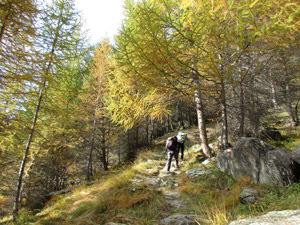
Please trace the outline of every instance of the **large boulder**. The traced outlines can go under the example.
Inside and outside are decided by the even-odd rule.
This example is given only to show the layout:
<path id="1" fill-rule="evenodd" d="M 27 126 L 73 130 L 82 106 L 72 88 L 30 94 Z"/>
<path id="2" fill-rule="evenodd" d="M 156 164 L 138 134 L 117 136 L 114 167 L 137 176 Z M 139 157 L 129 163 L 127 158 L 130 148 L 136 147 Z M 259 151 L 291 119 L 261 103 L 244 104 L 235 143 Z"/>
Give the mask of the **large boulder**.
<path id="1" fill-rule="evenodd" d="M 300 210 L 288 210 L 284 211 L 273 211 L 261 216 L 249 219 L 245 219 L 231 222 L 229 225 L 256 225 L 260 224 L 267 225 L 287 225 L 285 224 L 292 225 L 299 225 L 300 223 Z"/>
<path id="2" fill-rule="evenodd" d="M 226 151 L 218 154 L 217 159 L 217 165 L 221 171 L 231 174 L 234 178 L 245 177 L 251 177 L 255 183 L 264 184 L 279 185 L 281 186 L 290 185 L 296 181 L 294 166 L 294 161 L 291 155 L 288 151 L 279 150 L 257 138 L 249 138 L 243 137 L 237 141 L 236 145 L 232 148 L 230 152 Z"/>

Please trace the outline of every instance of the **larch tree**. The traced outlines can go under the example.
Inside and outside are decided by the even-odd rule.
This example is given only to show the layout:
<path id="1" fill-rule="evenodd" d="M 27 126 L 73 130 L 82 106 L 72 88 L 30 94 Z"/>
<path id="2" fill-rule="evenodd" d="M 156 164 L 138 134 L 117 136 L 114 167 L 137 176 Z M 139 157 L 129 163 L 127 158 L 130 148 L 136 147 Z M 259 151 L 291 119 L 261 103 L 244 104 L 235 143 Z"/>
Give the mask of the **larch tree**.
<path id="1" fill-rule="evenodd" d="M 26 1 L 18 0 L 6 0 L 1 2 L 0 15 L 0 65 L 0 88 L 2 89 L 10 85 L 14 86 L 15 82 L 27 81 L 32 81 L 33 76 L 29 70 L 32 63 L 32 59 L 34 58 L 32 50 L 33 41 L 36 31 L 35 23 L 36 25 L 36 17 L 38 13 L 37 3 L 36 0 L 30 0 Z"/>
<path id="2" fill-rule="evenodd" d="M 90 136 L 86 137 L 89 141 L 89 147 L 87 163 L 86 175 L 86 179 L 89 180 L 92 175 L 93 177 L 93 164 L 94 152 L 97 151 L 101 157 L 100 156 L 103 166 L 104 170 L 108 170 L 108 144 L 113 127 L 109 119 L 108 114 L 105 108 L 106 104 L 105 99 L 107 98 L 108 82 L 108 78 L 112 72 L 111 63 L 112 49 L 107 40 L 104 40 L 95 50 L 90 67 L 89 75 L 84 83 L 84 91 L 82 95 L 81 94 L 82 101 L 85 106 L 85 114 L 88 113 L 87 119 L 86 132 L 85 136 Z"/>
<path id="3" fill-rule="evenodd" d="M 214 84 L 219 93 L 219 99 L 222 123 L 222 147 L 229 147 L 228 138 L 227 104 L 226 99 L 236 84 L 232 82 L 232 76 L 236 71 L 235 66 L 243 55 L 256 50 L 253 46 L 261 40 L 273 36 L 275 41 L 278 28 L 291 26 L 291 20 L 296 22 L 298 5 L 291 1 L 287 1 L 282 4 L 277 4 L 276 10 L 272 12 L 273 1 L 251 1 L 247 0 L 241 1 L 194 1 L 186 0 L 178 1 L 150 0 L 141 2 L 127 1 L 127 17 L 117 39 L 120 62 L 127 74 L 136 82 L 145 82 L 163 93 L 174 91 L 195 97 L 198 115 L 200 136 L 206 156 L 210 157 L 205 126 L 205 117 L 202 105 L 202 92 L 210 96 L 211 88 Z M 297 9 L 289 16 L 285 13 Z M 264 12 L 270 12 L 271 17 Z M 281 5 L 285 9 L 279 9 Z M 231 90 L 227 88 L 231 86 Z"/>
<path id="4" fill-rule="evenodd" d="M 63 65 L 65 60 L 69 60 L 72 55 L 69 54 L 72 48 L 76 48 L 79 46 L 74 43 L 78 42 L 79 33 L 81 22 L 75 9 L 73 0 L 55 0 L 44 8 L 40 18 L 39 19 L 39 27 L 38 38 L 34 40 L 39 43 L 37 48 L 40 52 L 40 63 L 37 67 L 39 71 L 40 77 L 38 85 L 39 87 L 39 93 L 36 100 L 36 107 L 34 113 L 29 135 L 28 136 L 22 161 L 20 166 L 14 204 L 14 219 L 18 213 L 24 172 L 31 144 L 33 140 L 33 136 L 38 120 L 38 116 L 40 111 L 45 90 L 49 86 L 51 86 L 51 82 L 56 79 L 56 72 L 59 66 Z"/>
<path id="5" fill-rule="evenodd" d="M 20 0 L 7 0 L 1 1 L 0 14 L 0 117 L 1 147 L 3 151 L 10 149 L 13 144 L 13 136 L 14 130 L 18 130 L 22 126 L 18 114 L 22 106 L 22 102 L 28 95 L 32 95 L 28 83 L 35 82 L 35 74 L 33 66 L 36 62 L 33 39 L 35 38 L 36 32 L 36 20 L 38 13 L 38 7 L 35 0 L 22 1 Z"/>
<path id="6" fill-rule="evenodd" d="M 179 18 L 181 14 L 179 5 L 174 1 L 161 1 L 159 5 L 157 1 L 152 1 L 142 2 L 135 4 L 128 0 L 128 17 L 124 26 L 117 40 L 120 59 L 122 65 L 127 65 L 128 74 L 131 74 L 132 78 L 140 82 L 145 82 L 153 88 L 158 93 L 165 96 L 167 104 L 171 105 L 181 94 L 186 95 L 195 96 L 199 122 L 200 135 L 205 154 L 209 157 L 211 157 L 210 151 L 208 145 L 205 126 L 202 99 L 199 91 L 195 91 L 199 88 L 197 79 L 202 80 L 204 79 L 196 68 L 197 57 L 193 53 L 201 55 L 203 51 L 193 52 L 191 43 L 182 37 L 183 27 L 182 22 Z"/>

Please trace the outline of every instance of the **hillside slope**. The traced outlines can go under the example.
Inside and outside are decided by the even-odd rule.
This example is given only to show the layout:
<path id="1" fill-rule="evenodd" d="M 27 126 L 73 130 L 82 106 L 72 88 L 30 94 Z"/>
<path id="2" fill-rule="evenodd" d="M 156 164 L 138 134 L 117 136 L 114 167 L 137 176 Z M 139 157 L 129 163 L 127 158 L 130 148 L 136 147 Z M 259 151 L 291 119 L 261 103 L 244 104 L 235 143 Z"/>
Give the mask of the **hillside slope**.
<path id="1" fill-rule="evenodd" d="M 43 225 L 66 224 L 86 225 L 91 224 L 137 224 L 141 225 L 160 224 L 215 224 L 224 225 L 234 220 L 247 218 L 262 215 L 268 212 L 277 210 L 298 209 L 300 201 L 300 183 L 287 187 L 261 186 L 253 184 L 249 179 L 234 180 L 229 176 L 218 170 L 213 159 L 203 163 L 201 153 L 196 153 L 199 148 L 197 144 L 197 129 L 185 130 L 190 139 L 184 161 L 180 161 L 180 168 L 176 169 L 172 166 L 170 174 L 166 172 L 165 167 L 167 156 L 163 149 L 167 137 L 175 135 L 174 132 L 156 140 L 152 148 L 139 154 L 139 158 L 133 164 L 98 174 L 96 178 L 96 183 L 90 186 L 86 185 L 78 188 L 67 194 L 54 197 L 49 201 L 42 211 L 34 215 L 30 212 L 23 211 L 17 224 L 39 224 Z M 257 202 L 251 206 L 239 203 L 239 194 L 244 186 L 255 188 L 259 194 Z M 196 175 L 197 170 L 201 172 Z"/>

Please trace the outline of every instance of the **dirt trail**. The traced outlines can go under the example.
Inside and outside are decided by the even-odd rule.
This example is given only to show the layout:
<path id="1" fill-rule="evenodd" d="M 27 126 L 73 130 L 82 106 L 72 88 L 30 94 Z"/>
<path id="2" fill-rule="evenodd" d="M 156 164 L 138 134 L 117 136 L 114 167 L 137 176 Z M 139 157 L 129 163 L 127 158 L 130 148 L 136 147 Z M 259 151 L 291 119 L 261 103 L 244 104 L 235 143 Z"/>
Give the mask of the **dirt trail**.
<path id="1" fill-rule="evenodd" d="M 172 167 L 168 173 L 165 166 L 167 159 L 166 154 L 155 154 L 152 159 L 147 161 L 148 168 L 145 172 L 145 176 L 139 177 L 137 181 L 144 182 L 148 183 L 155 186 L 163 195 L 165 199 L 165 206 L 160 215 L 160 220 L 158 224 L 163 225 L 182 225 L 203 224 L 207 224 L 203 222 L 204 218 L 200 216 L 194 215 L 192 211 L 187 202 L 184 201 L 180 194 L 179 190 L 180 186 L 178 182 L 178 175 L 182 172 L 180 168 L 184 167 L 188 162 L 183 160 L 179 161 L 180 169 L 175 168 L 174 161 L 172 163 Z"/>

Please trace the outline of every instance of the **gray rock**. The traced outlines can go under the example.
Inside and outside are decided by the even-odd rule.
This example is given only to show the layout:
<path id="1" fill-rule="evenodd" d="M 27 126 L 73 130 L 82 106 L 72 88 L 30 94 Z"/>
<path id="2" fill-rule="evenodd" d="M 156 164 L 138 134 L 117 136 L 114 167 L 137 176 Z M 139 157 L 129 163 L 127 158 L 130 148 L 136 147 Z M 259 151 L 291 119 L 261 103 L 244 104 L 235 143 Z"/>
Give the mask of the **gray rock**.
<path id="1" fill-rule="evenodd" d="M 200 144 L 196 144 L 191 147 L 190 146 L 190 150 L 191 148 L 194 153 L 200 153 L 202 151 L 202 147 Z"/>
<path id="2" fill-rule="evenodd" d="M 180 198 L 180 195 L 176 193 L 172 193 L 168 194 L 165 194 L 164 196 L 166 201 L 166 205 L 167 204 L 173 209 L 180 209 L 185 208 L 185 206 L 182 202 Z"/>
<path id="3" fill-rule="evenodd" d="M 214 172 L 216 171 L 214 170 L 209 170 L 202 168 L 193 168 L 193 169 L 186 171 L 186 175 L 191 178 L 195 178 L 202 175 L 209 175 L 213 173 Z"/>
<path id="4" fill-rule="evenodd" d="M 258 194 L 256 190 L 251 188 L 245 187 L 240 194 L 240 202 L 244 204 L 254 204 L 257 200 L 257 196 Z"/>
<path id="5" fill-rule="evenodd" d="M 270 212 L 262 216 L 256 217 L 249 219 L 245 219 L 231 222 L 229 225 L 299 225 L 300 223 L 300 210 L 287 210 L 283 211 L 276 211 Z"/>
<path id="6" fill-rule="evenodd" d="M 208 165 L 212 163 L 212 159 L 210 158 L 207 159 L 201 163 L 204 165 Z"/>
<path id="7" fill-rule="evenodd" d="M 294 150 L 292 152 L 292 156 L 293 160 L 295 160 L 299 165 L 300 163 L 300 145 L 298 145 L 298 147 Z"/>
<path id="8" fill-rule="evenodd" d="M 173 215 L 162 220 L 161 220 L 159 224 L 162 225 L 196 225 L 200 223 L 197 223 L 198 219 L 200 220 L 202 219 L 194 215 L 188 215 L 176 214 L 178 215 Z"/>
<path id="9" fill-rule="evenodd" d="M 103 224 L 106 225 L 127 225 L 125 224 L 121 223 L 123 224 L 110 222 L 108 223 Z"/>
<path id="10" fill-rule="evenodd" d="M 161 182 L 161 179 L 159 178 L 153 177 L 155 178 L 144 178 L 144 181 L 149 184 L 155 186 L 159 186 Z"/>
<path id="11" fill-rule="evenodd" d="M 235 178 L 244 177 L 251 177 L 255 183 L 264 184 L 279 185 L 283 186 L 286 185 L 290 185 L 295 182 L 295 172 L 293 168 L 294 162 L 290 154 L 286 151 L 281 150 L 277 150 L 272 146 L 256 138 L 248 138 L 244 137 L 240 138 L 232 150 L 230 155 L 224 152 L 218 154 L 216 159 L 217 161 L 217 165 L 221 171 L 226 172 L 231 175 Z"/>

